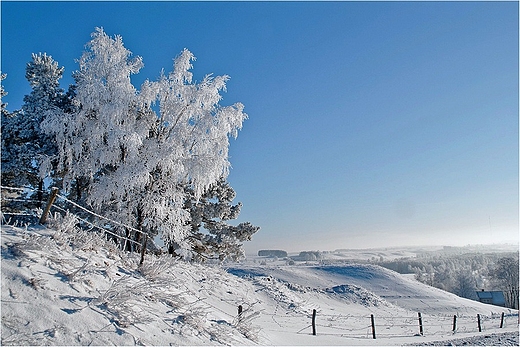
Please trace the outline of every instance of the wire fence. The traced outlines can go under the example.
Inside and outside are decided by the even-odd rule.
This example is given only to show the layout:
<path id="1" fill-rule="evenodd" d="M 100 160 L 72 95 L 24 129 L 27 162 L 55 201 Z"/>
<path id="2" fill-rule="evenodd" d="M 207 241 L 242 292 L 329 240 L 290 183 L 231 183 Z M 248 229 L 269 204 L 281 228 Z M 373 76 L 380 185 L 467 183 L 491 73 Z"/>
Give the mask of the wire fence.
<path id="1" fill-rule="evenodd" d="M 296 326 L 296 321 L 306 319 L 310 324 L 297 331 L 296 334 L 306 334 L 336 336 L 354 338 L 367 338 L 371 339 L 382 338 L 391 338 L 421 336 L 431 336 L 464 333 L 486 332 L 504 328 L 518 326 L 518 313 L 508 313 L 502 312 L 501 314 L 483 315 L 455 315 L 451 316 L 443 315 L 423 315 L 419 314 L 407 316 L 380 316 L 376 315 L 366 316 L 318 313 L 314 316 L 313 314 L 304 315 L 274 315 L 282 327 Z"/>
<path id="2" fill-rule="evenodd" d="M 20 223 L 31 223 L 42 222 L 46 217 L 47 213 L 54 211 L 64 215 L 70 213 L 74 215 L 80 223 L 79 226 L 83 228 L 94 229 L 115 241 L 121 248 L 130 251 L 145 251 L 148 246 L 152 245 L 155 249 L 159 248 L 152 240 L 148 238 L 146 233 L 131 226 L 116 221 L 94 212 L 76 203 L 57 193 L 57 189 L 54 188 L 50 193 L 29 187 L 14 187 L 0 186 L 1 190 L 1 203 L 2 223 L 9 223 L 13 221 Z M 48 199 L 47 203 L 46 210 L 41 209 L 44 199 Z M 40 199 L 32 198 L 36 194 Z M 132 232 L 135 238 L 129 237 Z"/>
<path id="3" fill-rule="evenodd" d="M 420 313 L 407 315 L 376 315 L 327 314 L 314 311 L 304 315 L 300 312 L 288 311 L 281 313 L 276 311 L 271 313 L 264 310 L 261 314 L 269 317 L 277 324 L 273 329 L 272 325 L 266 332 L 275 332 L 292 333 L 300 335 L 309 335 L 332 336 L 356 339 L 385 339 L 427 336 L 441 336 L 471 333 L 481 333 L 498 332 L 502 329 L 518 327 L 519 313 L 505 312 L 487 315 L 478 314 L 472 315 L 424 315 Z M 233 303 L 229 303 L 228 308 L 225 312 L 222 308 L 213 307 L 218 311 L 224 313 L 228 316 L 233 316 Z M 237 306 L 234 306 L 234 312 L 236 312 Z M 238 306 L 238 312 L 242 311 Z"/>
<path id="4" fill-rule="evenodd" d="M 38 217 L 38 211 L 41 207 L 42 202 L 41 191 L 39 195 L 40 199 L 33 198 L 32 194 L 38 192 L 30 187 L 23 188 L 7 187 L 1 186 L 1 204 L 2 222 L 5 223 L 14 218 L 18 223 L 25 223 L 36 222 Z"/>

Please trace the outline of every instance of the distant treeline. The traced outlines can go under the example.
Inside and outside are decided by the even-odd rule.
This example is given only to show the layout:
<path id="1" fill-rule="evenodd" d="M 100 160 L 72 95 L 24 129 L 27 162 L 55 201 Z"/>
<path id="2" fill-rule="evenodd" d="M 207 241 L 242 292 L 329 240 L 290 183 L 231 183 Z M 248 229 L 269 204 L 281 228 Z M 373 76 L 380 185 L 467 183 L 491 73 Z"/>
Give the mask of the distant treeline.
<path id="1" fill-rule="evenodd" d="M 272 257 L 283 258 L 288 256 L 287 252 L 283 250 L 259 250 L 258 252 L 258 256 Z"/>
<path id="2" fill-rule="evenodd" d="M 402 274 L 415 274 L 415 278 L 421 282 L 439 288 L 466 298 L 477 300 L 476 290 L 498 290 L 504 292 L 509 307 L 518 308 L 518 265 L 519 255 L 517 251 L 508 253 L 477 253 L 455 254 L 444 254 L 437 256 L 414 258 L 404 258 L 388 261 L 379 261 L 377 264 Z"/>

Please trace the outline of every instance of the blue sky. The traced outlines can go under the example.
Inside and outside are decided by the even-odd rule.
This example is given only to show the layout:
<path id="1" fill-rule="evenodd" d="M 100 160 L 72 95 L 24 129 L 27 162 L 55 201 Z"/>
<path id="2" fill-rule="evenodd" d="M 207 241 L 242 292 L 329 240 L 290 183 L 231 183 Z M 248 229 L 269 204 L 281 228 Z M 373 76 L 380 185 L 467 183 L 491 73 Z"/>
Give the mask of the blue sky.
<path id="1" fill-rule="evenodd" d="M 233 168 L 228 178 L 244 205 L 239 221 L 250 221 L 262 228 L 246 246 L 248 254 L 267 247 L 291 251 L 382 247 L 402 245 L 460 245 L 508 241 L 518 242 L 519 221 L 518 152 L 518 51 L 518 2 L 17 2 L 1 1 L 1 70 L 9 75 L 4 82 L 9 111 L 20 107 L 24 95 L 30 92 L 23 71 L 33 52 L 47 52 L 65 68 L 64 89 L 72 81 L 70 76 L 95 27 L 103 27 L 108 35 L 120 34 L 127 48 L 144 59 L 145 67 L 133 79 L 137 87 L 146 79 L 157 79 L 162 69 L 170 72 L 173 58 L 185 47 L 197 56 L 193 71 L 198 80 L 208 73 L 231 75 L 222 105 L 242 102 L 249 116 L 237 140 L 231 141 L 230 154 Z"/>

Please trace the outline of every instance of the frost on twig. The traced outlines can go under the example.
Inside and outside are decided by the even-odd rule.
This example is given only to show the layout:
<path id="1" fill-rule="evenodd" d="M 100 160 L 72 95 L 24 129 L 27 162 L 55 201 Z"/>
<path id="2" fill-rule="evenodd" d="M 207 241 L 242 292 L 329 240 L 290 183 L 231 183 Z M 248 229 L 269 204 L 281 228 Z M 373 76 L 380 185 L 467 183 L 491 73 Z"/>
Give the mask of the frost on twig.
<path id="1" fill-rule="evenodd" d="M 149 281 L 145 279 L 138 279 L 128 276 L 126 276 L 117 281 L 114 281 L 109 289 L 93 301 L 94 305 L 104 308 L 111 314 L 120 327 L 126 327 L 131 325 L 150 322 L 154 320 L 155 314 L 148 303 L 155 302 L 160 302 L 171 309 L 185 306 L 186 302 L 182 296 L 183 293 L 177 290 L 163 280 L 154 282 Z"/>

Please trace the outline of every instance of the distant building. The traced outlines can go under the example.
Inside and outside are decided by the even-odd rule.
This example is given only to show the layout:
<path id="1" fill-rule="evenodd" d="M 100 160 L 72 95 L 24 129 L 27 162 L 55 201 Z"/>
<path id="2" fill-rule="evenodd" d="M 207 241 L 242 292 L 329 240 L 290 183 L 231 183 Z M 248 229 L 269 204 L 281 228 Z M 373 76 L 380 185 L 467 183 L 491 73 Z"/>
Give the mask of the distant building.
<path id="1" fill-rule="evenodd" d="M 505 299 L 505 298 L 502 291 L 487 291 L 481 290 L 483 291 L 477 291 L 476 293 L 480 302 L 493 305 L 505 307 L 506 306 Z"/>

